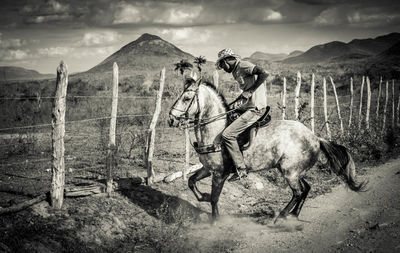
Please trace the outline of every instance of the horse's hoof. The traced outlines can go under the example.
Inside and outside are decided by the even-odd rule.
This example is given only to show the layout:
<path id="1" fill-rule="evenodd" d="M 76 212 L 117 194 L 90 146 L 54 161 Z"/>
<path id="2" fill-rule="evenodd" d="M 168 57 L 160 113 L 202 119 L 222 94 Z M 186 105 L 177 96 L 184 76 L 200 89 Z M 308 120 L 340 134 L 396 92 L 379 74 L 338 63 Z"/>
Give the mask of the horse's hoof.
<path id="1" fill-rule="evenodd" d="M 285 219 L 286 221 L 286 216 L 280 215 L 274 220 L 274 224 L 278 224 L 284 221 Z"/>
<path id="2" fill-rule="evenodd" d="M 290 212 L 290 214 L 286 216 L 286 220 L 287 219 L 291 221 L 298 221 L 298 216 L 294 214 L 291 214 Z"/>

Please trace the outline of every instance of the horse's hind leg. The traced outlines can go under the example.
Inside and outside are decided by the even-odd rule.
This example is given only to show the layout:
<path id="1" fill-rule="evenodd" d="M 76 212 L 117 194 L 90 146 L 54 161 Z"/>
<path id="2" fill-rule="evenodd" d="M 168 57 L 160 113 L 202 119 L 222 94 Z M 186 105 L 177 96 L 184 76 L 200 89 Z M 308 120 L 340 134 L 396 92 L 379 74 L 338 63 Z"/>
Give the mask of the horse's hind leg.
<path id="1" fill-rule="evenodd" d="M 191 189 L 198 201 L 205 202 L 211 202 L 211 195 L 207 193 L 203 193 L 198 190 L 196 183 L 201 180 L 211 175 L 211 174 L 208 170 L 203 167 L 202 169 L 198 171 L 193 175 L 189 178 L 188 183 L 189 188 Z"/>
<path id="2" fill-rule="evenodd" d="M 309 184 L 302 178 L 301 180 L 300 178 L 300 184 L 302 192 L 301 194 L 301 198 L 299 202 L 298 201 L 296 205 L 294 208 L 290 213 L 291 214 L 297 217 L 298 217 L 300 212 L 302 208 L 306 198 L 311 188 Z"/>
<path id="3" fill-rule="evenodd" d="M 301 192 L 302 194 L 301 188 L 300 181 L 297 175 L 293 175 L 295 176 L 286 177 L 286 179 L 293 193 L 292 198 L 286 206 L 280 213 L 276 220 L 275 219 L 275 223 L 281 218 L 286 218 L 286 217 L 293 208 L 300 201 L 301 197 Z"/>
<path id="4" fill-rule="evenodd" d="M 216 172 L 213 176 L 212 179 L 212 183 L 211 200 L 212 214 L 213 222 L 219 216 L 218 205 L 219 198 L 225 182 L 230 173 L 231 172 L 224 172 L 220 173 Z"/>

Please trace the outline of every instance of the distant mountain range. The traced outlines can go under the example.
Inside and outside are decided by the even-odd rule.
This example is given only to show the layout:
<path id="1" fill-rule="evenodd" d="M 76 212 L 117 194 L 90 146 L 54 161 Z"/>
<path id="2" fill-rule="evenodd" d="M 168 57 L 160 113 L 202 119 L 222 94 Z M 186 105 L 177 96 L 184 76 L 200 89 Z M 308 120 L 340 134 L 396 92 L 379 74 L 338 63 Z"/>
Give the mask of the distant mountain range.
<path id="1" fill-rule="evenodd" d="M 278 54 L 265 53 L 263 52 L 257 51 L 254 53 L 249 57 L 243 59 L 252 60 L 256 60 L 254 61 L 262 60 L 272 62 L 276 61 L 280 61 L 290 57 L 295 57 L 305 52 L 297 50 L 295 51 L 294 51 L 289 54 L 280 53 Z"/>
<path id="2" fill-rule="evenodd" d="M 56 75 L 48 74 L 42 74 L 34 70 L 26 69 L 21 67 L 7 66 L 0 66 L 0 81 L 7 81 L 26 80 L 43 79 L 54 78 L 55 76 Z"/>
<path id="3" fill-rule="evenodd" d="M 283 63 L 282 68 L 286 68 L 291 69 L 290 64 L 300 64 L 304 66 L 315 64 L 347 63 L 362 62 L 359 67 L 368 71 L 373 72 L 383 68 L 385 73 L 392 71 L 400 74 L 400 33 L 392 33 L 371 39 L 355 39 L 348 43 L 335 41 L 320 45 L 314 46 L 305 52 L 299 51 L 294 51 L 289 54 L 273 54 L 257 51 L 247 58 L 243 58 L 258 64 L 277 62 Z M 169 70 L 174 69 L 174 64 L 183 59 L 193 63 L 194 57 L 192 54 L 185 52 L 172 44 L 155 35 L 145 33 L 136 40 L 124 46 L 119 50 L 108 57 L 103 61 L 86 72 L 80 74 L 88 74 L 92 76 L 100 73 L 111 72 L 113 63 L 117 61 L 120 71 L 123 75 L 131 75 L 143 71 L 148 73 L 153 72 L 159 72 L 164 65 Z M 45 75 L 33 70 L 29 70 L 17 67 L 0 67 L 0 81 L 9 80 L 22 80 L 51 78 L 56 77 L 53 75 Z M 208 61 L 203 68 L 208 71 L 214 69 L 214 63 Z"/>
<path id="4" fill-rule="evenodd" d="M 395 44 L 400 41 L 400 33 L 391 33 L 386 35 L 377 37 L 374 39 L 355 39 L 348 43 L 335 41 L 320 45 L 314 46 L 302 54 L 294 57 L 290 57 L 282 61 L 283 63 L 292 64 L 317 63 L 324 62 L 341 62 L 349 60 L 357 60 L 375 56 L 382 53 L 390 48 Z"/>

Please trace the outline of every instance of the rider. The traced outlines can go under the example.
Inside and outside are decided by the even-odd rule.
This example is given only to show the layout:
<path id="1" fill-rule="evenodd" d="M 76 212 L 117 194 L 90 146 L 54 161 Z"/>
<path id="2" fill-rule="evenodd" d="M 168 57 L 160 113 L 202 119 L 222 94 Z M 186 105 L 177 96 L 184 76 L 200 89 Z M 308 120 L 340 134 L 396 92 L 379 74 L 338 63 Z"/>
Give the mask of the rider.
<path id="1" fill-rule="evenodd" d="M 238 109 L 244 113 L 234 121 L 222 132 L 222 141 L 225 147 L 232 159 L 236 170 L 234 174 L 228 181 L 235 181 L 239 179 L 247 177 L 247 170 L 242 153 L 237 142 L 237 137 L 255 122 L 262 117 L 266 110 L 267 105 L 266 88 L 264 82 L 269 75 L 263 68 L 247 61 L 241 60 L 240 56 L 235 54 L 230 48 L 221 50 L 218 54 L 218 58 L 216 62 L 217 69 L 222 69 L 228 73 L 232 73 L 233 77 L 238 83 L 241 90 L 243 91 L 236 101 L 239 104 Z"/>

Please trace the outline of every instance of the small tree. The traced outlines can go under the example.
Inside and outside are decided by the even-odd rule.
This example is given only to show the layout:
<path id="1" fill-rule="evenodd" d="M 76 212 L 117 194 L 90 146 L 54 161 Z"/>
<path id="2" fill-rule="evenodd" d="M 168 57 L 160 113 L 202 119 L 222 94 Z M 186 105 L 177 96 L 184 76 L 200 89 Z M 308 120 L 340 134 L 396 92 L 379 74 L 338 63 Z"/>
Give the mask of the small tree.
<path id="1" fill-rule="evenodd" d="M 202 65 L 206 63 L 206 58 L 203 56 L 198 56 L 200 57 L 196 57 L 194 60 L 195 65 L 196 64 L 198 69 L 201 75 L 202 69 Z"/>
<path id="2" fill-rule="evenodd" d="M 179 62 L 174 64 L 175 67 L 175 71 L 178 70 L 180 71 L 181 75 L 183 75 L 185 70 L 190 69 L 194 68 L 193 67 L 193 65 L 186 60 L 183 60 L 183 59 Z"/>

